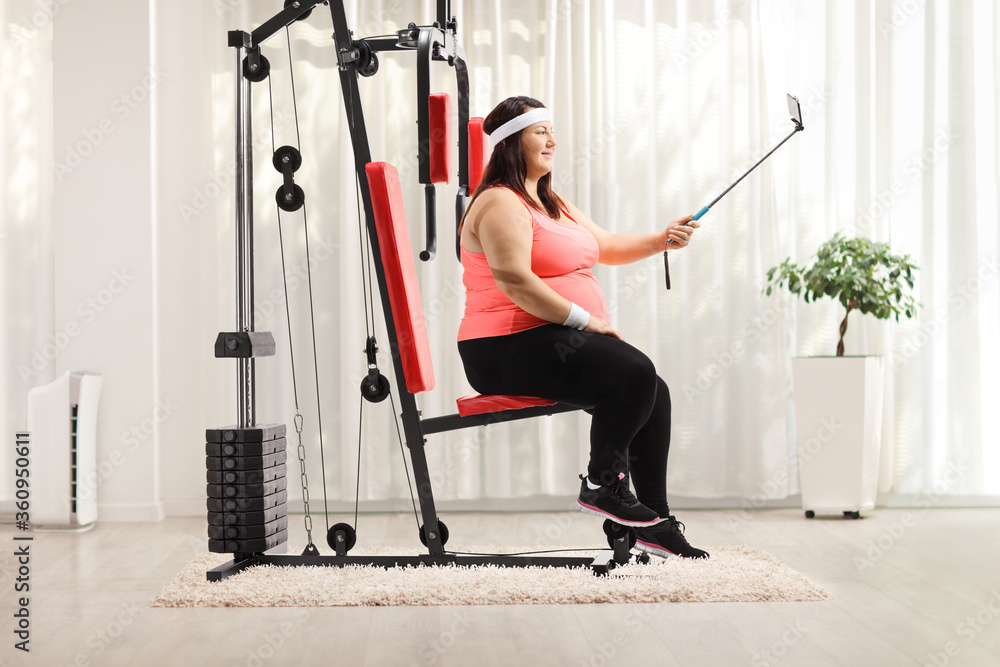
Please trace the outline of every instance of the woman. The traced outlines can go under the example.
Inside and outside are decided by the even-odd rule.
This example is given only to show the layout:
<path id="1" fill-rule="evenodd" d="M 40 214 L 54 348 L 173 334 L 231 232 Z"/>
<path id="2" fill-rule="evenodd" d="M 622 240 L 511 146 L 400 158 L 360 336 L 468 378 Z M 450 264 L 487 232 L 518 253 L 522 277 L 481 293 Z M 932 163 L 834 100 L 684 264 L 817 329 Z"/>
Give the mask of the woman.
<path id="1" fill-rule="evenodd" d="M 670 513 L 666 497 L 666 470 L 670 436 L 671 401 L 666 383 L 658 377 L 652 362 L 611 327 L 605 297 L 590 269 L 597 263 L 622 264 L 638 261 L 664 251 L 670 239 L 674 248 L 687 246 L 698 223 L 689 216 L 671 222 L 663 232 L 640 235 L 611 234 L 550 188 L 555 143 L 549 111 L 538 101 L 528 97 L 512 97 L 499 104 L 483 122 L 494 150 L 460 228 L 466 304 L 457 344 L 471 385 L 480 393 L 535 396 L 579 406 L 592 414 L 590 461 L 586 477 L 581 475 L 580 509 L 637 528 L 637 549 L 660 556 L 707 557 L 707 553 L 686 543 L 681 525 Z M 630 478 L 638 498 L 629 489 Z"/>

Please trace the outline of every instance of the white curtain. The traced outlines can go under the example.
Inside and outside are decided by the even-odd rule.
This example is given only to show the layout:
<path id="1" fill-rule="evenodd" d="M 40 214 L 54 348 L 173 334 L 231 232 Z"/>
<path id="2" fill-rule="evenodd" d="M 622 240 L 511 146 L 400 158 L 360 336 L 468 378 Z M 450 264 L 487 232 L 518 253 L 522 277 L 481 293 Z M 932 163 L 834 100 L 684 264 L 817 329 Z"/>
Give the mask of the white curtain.
<path id="1" fill-rule="evenodd" d="M 691 248 L 671 254 L 673 290 L 665 291 L 660 259 L 597 271 L 621 332 L 652 357 L 673 391 L 674 421 L 669 483 L 670 494 L 700 498 L 747 497 L 782 498 L 797 491 L 790 395 L 790 357 L 832 353 L 841 312 L 835 303 L 807 305 L 761 295 L 764 272 L 788 256 L 803 262 L 837 229 L 889 242 L 921 264 L 917 297 L 924 305 L 917 320 L 896 325 L 852 319 L 847 352 L 885 355 L 891 362 L 882 489 L 919 493 L 960 467 L 973 469 L 946 492 L 961 495 L 996 493 L 997 456 L 983 409 L 996 395 L 998 305 L 995 274 L 996 238 L 996 13 L 990 3 L 834 2 L 503 2 L 482 0 L 453 3 L 473 81 L 472 114 L 482 116 L 507 95 L 530 94 L 553 108 L 558 141 L 556 187 L 608 230 L 632 234 L 658 230 L 670 219 L 699 209 L 790 130 L 784 93 L 801 97 L 807 129 L 713 209 Z M 365 369 L 356 204 L 341 102 L 325 16 L 291 29 L 313 248 L 324 242 L 337 249 L 314 272 L 328 485 L 332 499 L 353 499 L 360 379 Z M 573 415 L 434 436 L 426 447 L 440 500 L 572 495 L 586 460 L 588 417 Z M 412 56 L 381 53 L 379 75 L 361 82 L 374 157 L 397 164 L 402 176 L 415 252 L 422 240 L 422 197 L 415 176 L 415 68 Z M 462 308 L 460 271 L 451 251 L 452 185 L 438 187 L 439 255 L 419 268 L 438 385 L 420 398 L 425 416 L 454 412 L 454 399 L 469 390 L 453 343 Z M 366 406 L 361 499 L 405 498 L 405 479 L 388 405 Z M 409 21 L 430 21 L 436 3 L 347 3 L 357 35 L 389 34 Z M 293 324 L 311 465 L 316 462 L 308 331 L 302 286 L 293 292 Z M 289 424 L 287 369 L 262 364 L 261 405 Z M 272 60 L 275 115 L 290 114 L 286 45 L 281 34 L 264 50 Z M 276 176 L 265 166 L 259 171 L 274 182 L 259 189 L 259 240 L 270 232 Z M 278 288 L 275 259 L 258 259 L 258 296 Z M 455 93 L 451 72 L 442 65 L 434 73 L 434 90 Z M 270 14 L 265 3 L 247 3 L 246 26 Z M 276 308 L 257 323 L 280 334 L 284 314 Z M 984 272 L 968 297 L 955 296 L 977 267 Z M 390 372 L 384 334 L 378 326 L 383 372 Z M 257 119 L 267 118 L 264 88 L 259 86 Z"/>
<path id="2" fill-rule="evenodd" d="M 52 33 L 52 12 L 32 3 L 3 0 L 0 4 L 0 71 L 4 72 L 0 80 L 0 181 L 4 190 L 0 196 L 0 382 L 0 431 L 10 436 L 26 428 L 26 394 L 29 389 L 54 379 L 54 361 L 67 342 L 53 330 L 51 235 L 52 231 Z M 0 484 L 0 498 L 12 498 L 12 474 L 4 474 Z M 0 462 L 0 471 L 12 470 L 13 450 L 8 447 Z"/>
<path id="3" fill-rule="evenodd" d="M 999 488 L 1000 443 L 988 416 L 1000 400 L 996 377 L 1000 366 L 1000 294 L 997 277 L 998 144 L 997 127 L 1000 16 L 993 2 L 898 1 L 845 3 L 762 2 L 761 23 L 766 28 L 769 81 L 797 88 L 805 96 L 807 125 L 788 158 L 774 161 L 783 253 L 803 261 L 836 230 L 890 242 L 895 252 L 911 254 L 920 267 L 915 297 L 922 304 L 918 318 L 893 325 L 852 318 L 847 353 L 884 355 L 888 391 L 881 489 L 932 497 L 996 495 Z M 841 309 L 819 304 L 795 307 L 789 328 L 797 354 L 830 354 Z"/>
<path id="4" fill-rule="evenodd" d="M 545 2 L 454 1 L 472 77 L 472 115 L 485 116 L 500 99 L 520 93 L 537 97 L 553 109 L 558 138 L 555 187 L 607 229 L 628 234 L 660 230 L 670 219 L 698 210 L 791 130 L 783 97 L 789 91 L 802 99 L 806 128 L 711 210 L 690 249 L 671 253 L 672 290 L 664 290 L 661 259 L 597 270 L 618 327 L 630 342 L 649 354 L 672 389 L 674 419 L 668 490 L 673 498 L 782 498 L 797 492 L 791 408 L 791 356 L 833 353 L 841 310 L 835 303 L 804 304 L 761 294 L 765 270 L 789 256 L 803 262 L 837 229 L 887 242 L 918 262 L 919 318 L 896 325 L 851 316 L 848 354 L 883 354 L 888 361 L 883 491 L 981 497 L 1000 493 L 1000 449 L 988 419 L 1000 396 L 1000 293 L 997 276 L 999 12 L 990 1 L 874 0 L 866 2 L 549 0 Z M 295 479 L 294 392 L 297 388 L 314 512 L 322 499 L 321 470 L 331 508 L 354 504 L 358 458 L 359 384 L 366 371 L 362 257 L 352 160 L 327 7 L 319 6 L 308 20 L 290 26 L 297 106 L 293 108 L 286 33 L 276 34 L 262 49 L 272 66 L 270 82 L 254 85 L 257 329 L 274 332 L 279 356 L 257 362 L 258 421 L 289 424 L 290 479 Z M 39 3 L 1 2 L 3 30 L 2 181 L 3 428 L 8 435 L 20 427 L 26 383 L 16 370 L 53 340 L 51 266 L 51 21 Z M 425 444 L 437 499 L 486 506 L 537 506 L 575 494 L 586 460 L 589 417 L 580 413 L 431 436 Z M 170 75 L 211 79 L 210 143 L 190 148 L 214 164 L 208 175 L 162 169 L 157 178 L 199 185 L 177 210 L 180 222 L 214 227 L 218 284 L 217 331 L 233 327 L 233 55 L 224 42 L 225 30 L 254 28 L 281 8 L 271 0 L 224 0 L 201 4 L 203 15 L 153 24 L 159 44 L 170 44 L 178 25 L 200 19 L 212 56 L 202 70 Z M 423 240 L 423 194 L 416 178 L 416 91 L 413 53 L 381 54 L 378 75 L 360 81 L 373 156 L 399 168 L 415 253 Z M 426 417 L 455 412 L 454 399 L 469 392 L 454 341 L 463 305 L 460 268 L 451 249 L 455 181 L 438 187 L 439 256 L 418 266 L 438 386 L 418 398 Z M 321 462 L 302 212 L 282 215 L 297 386 L 291 380 L 274 195 L 280 180 L 270 164 L 271 146 L 300 143 L 304 164 L 295 179 L 306 191 L 324 456 Z M 406 507 L 409 493 L 390 403 L 365 404 L 359 497 L 370 506 Z M 436 2 L 347 1 L 347 14 L 358 38 L 434 20 Z M 374 332 L 380 344 L 379 365 L 394 384 L 381 310 L 375 303 Z M 432 75 L 433 90 L 455 94 L 452 71 L 441 63 Z M 160 304 L 165 318 L 189 316 L 183 305 Z M 188 258 L 164 256 L 161 265 L 183 271 Z M 216 363 L 232 402 L 231 367 Z M 179 443 L 195 461 L 199 442 Z M 194 387 L 206 397 L 222 382 Z"/>

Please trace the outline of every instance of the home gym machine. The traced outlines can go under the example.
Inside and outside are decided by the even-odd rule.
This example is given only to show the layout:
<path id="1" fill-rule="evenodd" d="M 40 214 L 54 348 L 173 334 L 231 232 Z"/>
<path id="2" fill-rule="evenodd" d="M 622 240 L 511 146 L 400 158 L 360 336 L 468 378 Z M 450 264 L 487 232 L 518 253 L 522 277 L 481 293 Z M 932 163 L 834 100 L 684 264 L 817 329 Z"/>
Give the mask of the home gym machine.
<path id="1" fill-rule="evenodd" d="M 431 434 L 576 410 L 573 406 L 531 397 L 499 396 L 470 396 L 458 399 L 458 414 L 425 418 L 417 408 L 415 394 L 434 388 L 433 370 L 397 172 L 389 163 L 372 161 L 358 79 L 375 75 L 379 68 L 378 54 L 416 52 L 419 181 L 425 186 L 425 244 L 419 258 L 430 261 L 436 253 L 435 183 L 448 182 L 451 170 L 451 107 L 448 95 L 430 92 L 430 68 L 434 62 L 445 62 L 456 75 L 459 161 L 456 227 L 464 211 L 467 197 L 478 183 L 486 156 L 481 119 L 469 119 L 469 73 L 449 0 L 437 1 L 437 20 L 431 25 L 410 24 L 393 35 L 356 39 L 349 28 L 343 0 L 286 0 L 283 9 L 252 32 L 231 31 L 227 39 L 236 56 L 236 331 L 219 333 L 215 346 L 216 357 L 234 359 L 237 364 L 237 424 L 206 431 L 209 551 L 234 555 L 232 560 L 207 572 L 208 579 L 215 582 L 255 564 L 341 566 L 356 564 L 389 567 L 413 565 L 470 565 L 590 567 L 599 575 L 629 561 L 636 538 L 634 529 L 605 521 L 604 531 L 614 556 L 602 564 L 594 558 L 527 554 L 463 554 L 444 550 L 449 530 L 437 516 L 425 454 L 425 437 Z M 355 527 L 343 522 L 327 528 L 327 542 L 335 554 L 322 556 L 313 541 L 300 413 L 294 418 L 308 543 L 302 555 L 287 555 L 286 426 L 255 423 L 255 360 L 276 354 L 273 335 L 254 329 L 252 85 L 266 80 L 271 69 L 259 46 L 275 33 L 309 16 L 319 4 L 330 6 L 342 90 L 371 255 L 389 339 L 394 376 L 401 404 L 400 417 L 420 508 L 419 538 L 428 553 L 412 556 L 349 556 L 357 541 Z M 300 150 L 289 145 L 275 149 L 271 163 L 283 178 L 274 198 L 279 211 L 294 212 L 305 206 L 305 194 L 293 177 L 303 162 Z M 368 374 L 360 385 L 363 399 L 376 403 L 391 395 L 389 382 L 376 365 L 377 344 L 371 331 L 367 342 Z M 649 561 L 644 553 L 636 560 Z"/>

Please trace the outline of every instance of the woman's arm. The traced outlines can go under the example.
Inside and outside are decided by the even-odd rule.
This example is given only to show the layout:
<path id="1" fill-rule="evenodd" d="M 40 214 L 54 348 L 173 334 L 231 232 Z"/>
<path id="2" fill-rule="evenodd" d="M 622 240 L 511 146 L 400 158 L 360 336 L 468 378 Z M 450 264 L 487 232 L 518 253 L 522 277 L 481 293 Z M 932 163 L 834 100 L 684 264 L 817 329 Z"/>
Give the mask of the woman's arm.
<path id="1" fill-rule="evenodd" d="M 497 189 L 479 196 L 479 210 L 470 220 L 471 230 L 481 245 L 498 288 L 516 305 L 530 314 L 546 321 L 561 324 L 567 320 L 572 303 L 556 292 L 531 270 L 531 254 L 533 238 L 531 216 L 515 194 Z M 585 330 L 622 337 L 607 323 L 592 316 Z"/>
<path id="2" fill-rule="evenodd" d="M 609 232 L 603 229 L 581 211 L 563 198 L 564 203 L 571 216 L 585 226 L 594 236 L 598 243 L 600 252 L 598 263 L 616 265 L 632 263 L 657 254 L 665 250 L 681 248 L 687 246 L 695 228 L 700 227 L 700 222 L 692 220 L 691 215 L 671 221 L 662 232 L 643 234 L 618 234 Z M 667 246 L 667 239 L 673 239 L 673 244 Z"/>

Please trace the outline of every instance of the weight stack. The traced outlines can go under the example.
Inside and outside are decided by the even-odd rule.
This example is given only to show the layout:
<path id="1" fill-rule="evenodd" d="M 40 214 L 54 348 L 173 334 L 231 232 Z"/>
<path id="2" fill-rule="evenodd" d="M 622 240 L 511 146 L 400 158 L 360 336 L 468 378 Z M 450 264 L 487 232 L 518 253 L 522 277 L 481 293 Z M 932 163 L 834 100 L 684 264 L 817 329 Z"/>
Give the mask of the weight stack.
<path id="1" fill-rule="evenodd" d="M 282 424 L 268 424 L 245 428 L 227 427 L 206 430 L 207 497 L 209 552 L 248 554 L 264 552 L 287 541 L 286 474 L 286 427 Z"/>

